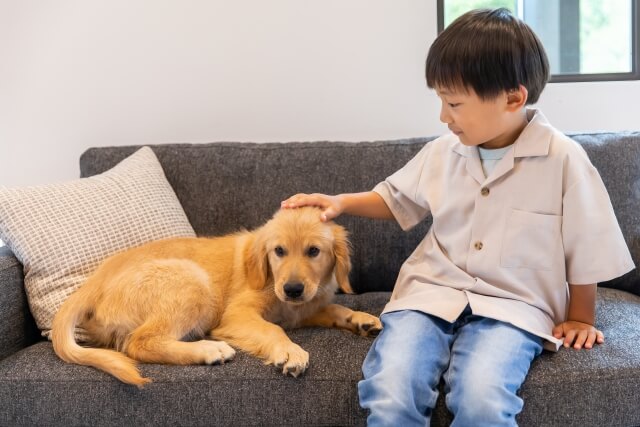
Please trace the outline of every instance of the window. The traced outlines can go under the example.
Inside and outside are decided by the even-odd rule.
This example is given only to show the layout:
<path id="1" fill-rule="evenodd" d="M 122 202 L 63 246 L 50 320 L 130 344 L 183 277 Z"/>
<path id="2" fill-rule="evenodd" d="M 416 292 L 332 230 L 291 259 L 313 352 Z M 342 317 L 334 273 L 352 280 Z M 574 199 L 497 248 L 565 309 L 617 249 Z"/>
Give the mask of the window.
<path id="1" fill-rule="evenodd" d="M 476 8 L 490 8 L 505 7 L 529 24 L 544 44 L 549 59 L 551 70 L 551 82 L 630 80 L 640 79 L 640 32 L 638 28 L 640 10 L 640 0 L 446 0 L 438 0 L 438 31 L 441 31 L 456 18 L 467 11 Z"/>

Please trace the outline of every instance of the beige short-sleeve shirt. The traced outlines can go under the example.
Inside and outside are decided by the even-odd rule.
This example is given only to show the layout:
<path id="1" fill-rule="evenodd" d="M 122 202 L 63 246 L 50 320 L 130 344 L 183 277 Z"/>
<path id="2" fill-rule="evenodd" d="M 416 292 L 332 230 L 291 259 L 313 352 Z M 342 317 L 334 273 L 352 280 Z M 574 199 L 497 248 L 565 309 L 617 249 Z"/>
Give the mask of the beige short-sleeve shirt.
<path id="1" fill-rule="evenodd" d="M 566 320 L 569 297 L 568 284 L 591 284 L 615 278 L 633 269 L 634 265 L 618 224 L 605 187 L 597 171 L 580 145 L 552 127 L 539 111 L 527 110 L 529 124 L 488 176 L 484 175 L 477 148 L 463 145 L 455 135 L 448 134 L 430 142 L 401 169 L 376 186 L 373 191 L 381 195 L 403 229 L 409 230 L 431 213 L 433 224 L 426 236 L 401 268 L 392 296 L 383 313 L 407 309 L 422 311 L 453 322 L 469 303 L 474 314 L 507 322 L 543 338 L 547 349 L 557 350 L 562 341 L 552 337 L 552 327 Z"/>

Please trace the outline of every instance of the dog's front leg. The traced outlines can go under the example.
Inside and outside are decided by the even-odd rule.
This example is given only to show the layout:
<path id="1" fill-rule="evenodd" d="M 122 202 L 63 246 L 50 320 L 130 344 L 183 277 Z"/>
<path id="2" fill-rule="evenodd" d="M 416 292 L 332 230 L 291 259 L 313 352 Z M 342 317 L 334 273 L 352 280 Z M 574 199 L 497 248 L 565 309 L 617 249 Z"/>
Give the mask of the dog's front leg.
<path id="1" fill-rule="evenodd" d="M 211 335 L 217 339 L 221 339 L 233 346 L 265 360 L 266 364 L 272 364 L 280 368 L 285 375 L 299 376 L 307 369 L 309 361 L 309 354 L 298 345 L 292 342 L 281 327 L 273 323 L 267 321 L 257 314 L 244 313 L 240 315 L 223 317 L 219 326 L 212 330 Z"/>
<path id="2" fill-rule="evenodd" d="M 355 311 L 343 306 L 336 304 L 331 304 L 324 307 L 313 315 L 303 320 L 302 326 L 314 326 L 333 327 L 346 329 L 363 336 L 376 336 L 382 329 L 382 325 L 378 317 L 365 312 Z"/>

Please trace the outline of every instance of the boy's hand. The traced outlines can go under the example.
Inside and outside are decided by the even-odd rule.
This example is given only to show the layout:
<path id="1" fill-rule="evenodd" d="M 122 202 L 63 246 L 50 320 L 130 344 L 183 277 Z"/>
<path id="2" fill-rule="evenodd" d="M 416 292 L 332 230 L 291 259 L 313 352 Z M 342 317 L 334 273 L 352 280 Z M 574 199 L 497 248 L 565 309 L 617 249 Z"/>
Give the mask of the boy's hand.
<path id="1" fill-rule="evenodd" d="M 595 343 L 602 344 L 604 341 L 604 336 L 602 332 L 598 330 L 592 325 L 586 323 L 575 321 L 567 321 L 554 326 L 552 333 L 554 337 L 559 339 L 564 337 L 564 347 L 568 347 L 572 345 L 576 349 L 580 349 L 584 347 L 586 349 L 591 349 Z"/>
<path id="2" fill-rule="evenodd" d="M 281 208 L 295 208 L 305 206 L 317 206 L 324 210 L 321 214 L 321 220 L 325 222 L 335 218 L 340 215 L 343 211 L 339 196 L 331 196 L 317 193 L 311 194 L 304 194 L 300 193 L 293 196 L 284 201 L 281 202 Z"/>

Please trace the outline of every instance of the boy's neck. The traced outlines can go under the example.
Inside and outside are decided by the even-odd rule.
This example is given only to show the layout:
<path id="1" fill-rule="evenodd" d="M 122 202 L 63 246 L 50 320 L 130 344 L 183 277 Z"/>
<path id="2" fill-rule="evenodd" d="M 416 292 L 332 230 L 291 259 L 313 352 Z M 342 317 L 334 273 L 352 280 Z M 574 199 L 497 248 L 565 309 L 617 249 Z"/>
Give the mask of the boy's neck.
<path id="1" fill-rule="evenodd" d="M 527 113 L 526 108 L 523 108 L 520 112 L 514 115 L 512 125 L 509 126 L 507 131 L 505 132 L 497 138 L 488 142 L 479 145 L 479 147 L 486 149 L 497 149 L 506 147 L 514 143 L 528 124 Z"/>

